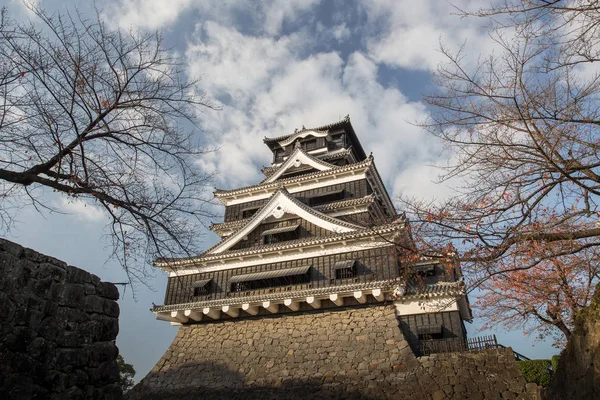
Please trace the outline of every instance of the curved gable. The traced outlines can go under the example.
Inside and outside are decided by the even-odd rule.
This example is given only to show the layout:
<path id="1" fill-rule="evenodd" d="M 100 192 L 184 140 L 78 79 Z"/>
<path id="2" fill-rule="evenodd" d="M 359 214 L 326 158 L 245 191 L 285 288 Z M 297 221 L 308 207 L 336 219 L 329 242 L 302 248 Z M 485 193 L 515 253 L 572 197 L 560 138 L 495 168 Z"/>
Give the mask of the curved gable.
<path id="1" fill-rule="evenodd" d="M 299 167 L 302 165 L 308 165 L 319 171 L 325 171 L 334 168 L 335 166 L 329 163 L 317 159 L 304 152 L 301 148 L 297 148 L 275 172 L 261 183 L 272 183 L 284 174 L 288 170 Z"/>
<path id="2" fill-rule="evenodd" d="M 278 142 L 281 147 L 285 147 L 291 144 L 296 140 L 300 138 L 305 138 L 309 136 L 317 137 L 325 137 L 329 135 L 328 131 L 307 130 L 303 130 L 294 134 L 288 138 Z"/>
<path id="3" fill-rule="evenodd" d="M 207 251 L 206 254 L 218 254 L 227 251 L 260 225 L 264 220 L 272 216 L 278 219 L 282 217 L 286 214 L 293 214 L 314 224 L 324 229 L 337 233 L 341 233 L 352 232 L 364 229 L 363 227 L 328 216 L 305 205 L 290 195 L 286 189 L 283 188 L 274 194 L 266 205 L 254 215 L 246 225 L 212 248 Z"/>

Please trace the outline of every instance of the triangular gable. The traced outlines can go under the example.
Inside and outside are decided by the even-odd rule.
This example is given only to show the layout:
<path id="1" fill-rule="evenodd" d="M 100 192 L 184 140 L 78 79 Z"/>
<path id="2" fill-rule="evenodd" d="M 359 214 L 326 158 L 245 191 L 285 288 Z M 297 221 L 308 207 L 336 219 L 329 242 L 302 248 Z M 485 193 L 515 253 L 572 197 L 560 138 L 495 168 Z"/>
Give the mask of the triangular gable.
<path id="1" fill-rule="evenodd" d="M 287 171 L 301 166 L 302 165 L 307 165 L 319 171 L 329 170 L 335 167 L 334 165 L 317 159 L 304 152 L 302 149 L 298 148 L 287 158 L 278 170 L 261 183 L 269 183 L 273 182 L 283 175 Z"/>
<path id="2" fill-rule="evenodd" d="M 272 196 L 268 203 L 254 215 L 246 225 L 206 252 L 206 254 L 218 254 L 228 250 L 259 226 L 265 220 L 271 216 L 278 219 L 284 216 L 284 214 L 293 214 L 314 224 L 324 229 L 337 233 L 353 232 L 365 228 L 358 225 L 347 222 L 328 216 L 309 207 L 299 201 L 289 194 L 289 193 L 284 187 Z"/>

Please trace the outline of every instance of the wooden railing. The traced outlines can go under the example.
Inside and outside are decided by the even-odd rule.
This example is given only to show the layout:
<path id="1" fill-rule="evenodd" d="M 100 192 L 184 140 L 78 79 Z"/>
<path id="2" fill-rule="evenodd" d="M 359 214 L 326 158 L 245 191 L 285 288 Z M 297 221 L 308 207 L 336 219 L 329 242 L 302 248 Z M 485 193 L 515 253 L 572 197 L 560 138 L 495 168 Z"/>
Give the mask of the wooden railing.
<path id="1" fill-rule="evenodd" d="M 497 342 L 495 335 L 486 336 L 463 339 L 464 338 L 455 338 L 432 340 L 422 340 L 419 344 L 419 354 L 425 356 L 436 353 L 462 352 L 469 351 L 478 351 L 502 347 Z"/>

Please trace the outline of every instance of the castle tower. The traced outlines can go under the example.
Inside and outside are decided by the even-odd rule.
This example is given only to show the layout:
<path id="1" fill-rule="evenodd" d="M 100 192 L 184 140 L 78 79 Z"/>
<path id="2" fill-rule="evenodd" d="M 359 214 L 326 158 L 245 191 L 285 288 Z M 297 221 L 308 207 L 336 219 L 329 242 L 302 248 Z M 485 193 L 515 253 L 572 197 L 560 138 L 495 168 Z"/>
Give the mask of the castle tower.
<path id="1" fill-rule="evenodd" d="M 465 338 L 463 320 L 471 318 L 465 296 L 460 296 L 459 270 L 441 267 L 439 259 L 423 260 L 413 267 L 417 280 L 408 283 L 397 256 L 399 246 L 412 246 L 406 219 L 397 214 L 381 179 L 372 156 L 367 156 L 347 116 L 343 121 L 316 128 L 298 130 L 291 134 L 263 140 L 273 153 L 272 165 L 262 169 L 265 177 L 259 184 L 231 190 L 216 190 L 215 195 L 225 206 L 224 222 L 212 225 L 211 229 L 222 237 L 221 241 L 197 257 L 157 262 L 156 265 L 170 274 L 164 305 L 152 309 L 159 319 L 184 324 L 340 307 L 352 307 L 389 301 L 397 287 L 403 292 L 396 305 L 405 335 L 416 349 L 419 339 Z"/>
<path id="2" fill-rule="evenodd" d="M 181 327 L 172 347 L 143 382 L 148 388 L 168 385 L 168 369 L 187 384 L 208 387 L 240 387 L 248 385 L 276 385 L 290 376 L 315 380 L 342 369 L 341 364 L 353 365 L 348 374 L 373 374 L 383 368 L 391 375 L 393 366 L 403 365 L 407 358 L 436 352 L 453 344 L 464 344 L 466 335 L 463 321 L 472 319 L 458 267 L 447 268 L 453 261 L 447 257 L 422 258 L 419 262 L 404 265 L 400 262 L 399 249 L 413 247 L 407 219 L 397 214 L 375 165 L 374 156 L 367 156 L 347 116 L 339 122 L 315 128 L 298 130 L 283 136 L 263 140 L 273 153 L 272 164 L 262 170 L 266 178 L 254 185 L 230 190 L 216 190 L 215 195 L 225 206 L 224 221 L 211 227 L 222 239 L 197 257 L 156 261 L 156 266 L 169 273 L 165 302 L 151 310 L 158 318 Z M 370 353 L 379 358 L 375 364 L 364 362 Z M 195 372 L 180 372 L 192 367 Z M 234 376 L 229 383 L 224 376 Z"/>

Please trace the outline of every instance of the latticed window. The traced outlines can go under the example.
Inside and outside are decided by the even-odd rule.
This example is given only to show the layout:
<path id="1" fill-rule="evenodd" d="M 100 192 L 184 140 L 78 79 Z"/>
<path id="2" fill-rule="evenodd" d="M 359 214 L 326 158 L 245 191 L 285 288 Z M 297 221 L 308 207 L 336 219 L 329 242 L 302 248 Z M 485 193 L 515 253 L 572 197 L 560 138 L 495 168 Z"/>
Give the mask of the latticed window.
<path id="1" fill-rule="evenodd" d="M 299 239 L 299 224 L 298 224 L 288 226 L 275 228 L 264 231 L 261 235 L 263 238 L 263 243 L 266 244 L 277 243 L 292 240 Z"/>
<path id="2" fill-rule="evenodd" d="M 352 278 L 356 276 L 356 259 L 337 261 L 334 265 L 335 275 L 335 279 L 343 279 Z"/>
<path id="3" fill-rule="evenodd" d="M 308 140 L 302 143 L 302 146 L 303 150 L 307 151 L 315 149 L 318 147 L 318 143 L 317 139 L 310 139 L 312 140 Z"/>
<path id="4" fill-rule="evenodd" d="M 293 285 L 301 284 L 310 282 L 310 272 L 311 266 L 306 266 L 268 271 L 233 276 L 229 281 L 231 292 L 238 292 Z"/>

